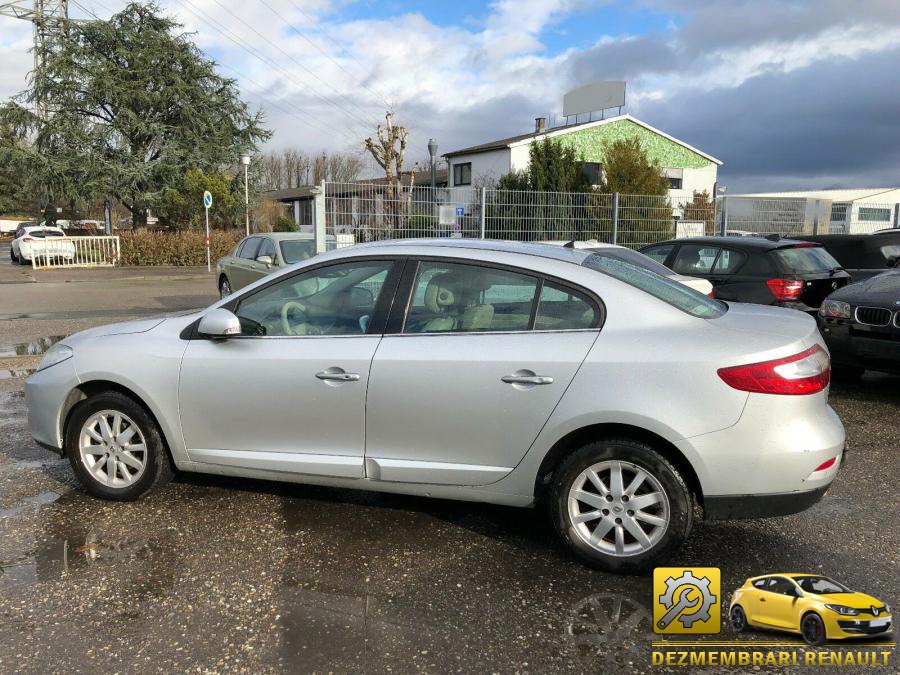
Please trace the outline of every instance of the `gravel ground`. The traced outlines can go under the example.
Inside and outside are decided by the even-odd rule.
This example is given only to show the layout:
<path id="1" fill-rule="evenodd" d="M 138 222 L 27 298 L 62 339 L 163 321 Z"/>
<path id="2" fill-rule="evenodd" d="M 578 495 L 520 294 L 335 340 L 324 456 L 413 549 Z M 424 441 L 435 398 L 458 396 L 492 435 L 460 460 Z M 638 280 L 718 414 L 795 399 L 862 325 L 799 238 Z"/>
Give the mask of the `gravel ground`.
<path id="1" fill-rule="evenodd" d="M 649 577 L 608 575 L 583 568 L 559 546 L 540 511 L 186 474 L 138 503 L 109 503 L 90 498 L 76 485 L 68 463 L 34 446 L 26 430 L 22 375 L 6 365 L 33 367 L 37 357 L 0 360 L 0 672 L 417 672 L 655 672 L 667 669 L 651 666 L 652 592 Z M 777 571 L 821 572 L 895 606 L 900 602 L 897 478 L 900 423 L 900 379 L 869 374 L 859 383 L 833 385 L 832 403 L 847 427 L 853 455 L 822 502 L 804 513 L 779 519 L 699 524 L 673 564 L 721 567 L 725 600 L 749 576 Z M 0 352 L 20 341 L 62 334 L 73 319 L 61 312 L 38 319 L 11 319 L 2 323 Z M 747 641 L 798 640 L 787 634 L 750 632 Z M 891 652 L 891 672 L 897 672 L 895 648 L 882 645 L 877 650 Z M 79 316 L 80 328 L 109 318 Z M 197 285 L 182 292 L 182 302 L 203 292 Z M 726 622 L 719 639 L 735 638 Z M 869 641 L 854 649 L 877 647 Z"/>

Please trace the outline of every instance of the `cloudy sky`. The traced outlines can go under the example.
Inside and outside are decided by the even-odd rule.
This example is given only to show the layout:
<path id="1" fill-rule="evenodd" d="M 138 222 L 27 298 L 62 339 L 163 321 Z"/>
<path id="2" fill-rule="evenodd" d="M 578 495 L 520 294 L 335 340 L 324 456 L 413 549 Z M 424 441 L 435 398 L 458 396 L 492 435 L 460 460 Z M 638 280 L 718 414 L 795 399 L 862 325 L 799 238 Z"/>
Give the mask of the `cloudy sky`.
<path id="1" fill-rule="evenodd" d="M 411 130 L 412 160 L 425 160 L 428 137 L 436 137 L 441 152 L 530 130 L 535 116 L 560 113 L 563 92 L 596 79 L 625 79 L 628 83 L 627 111 L 725 161 L 719 178 L 731 191 L 900 185 L 900 0 L 630 0 L 617 2 L 597 0 L 438 0 L 163 0 L 161 4 L 195 34 L 198 45 L 220 64 L 222 73 L 238 79 L 246 100 L 263 109 L 274 132 L 272 147 L 298 146 L 309 151 L 357 149 L 389 105 Z M 30 64 L 31 29 L 28 23 L 0 17 L 0 43 L 5 63 L 0 75 L 0 95 L 8 96 L 22 89 Z M 104 18 L 124 7 L 124 0 L 78 0 L 69 11 L 76 18 L 92 13 Z"/>

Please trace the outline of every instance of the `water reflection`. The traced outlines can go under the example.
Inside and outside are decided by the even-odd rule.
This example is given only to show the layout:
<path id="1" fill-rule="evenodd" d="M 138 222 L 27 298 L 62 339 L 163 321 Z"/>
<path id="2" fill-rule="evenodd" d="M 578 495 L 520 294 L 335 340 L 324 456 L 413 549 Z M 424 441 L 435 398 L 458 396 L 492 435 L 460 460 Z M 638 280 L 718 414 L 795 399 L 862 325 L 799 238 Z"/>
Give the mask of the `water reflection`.
<path id="1" fill-rule="evenodd" d="M 588 596 L 571 608 L 565 629 L 565 638 L 574 651 L 578 661 L 604 672 L 613 672 L 618 669 L 648 661 L 653 633 L 652 614 L 647 606 L 632 596 L 613 592 L 606 592 Z"/>

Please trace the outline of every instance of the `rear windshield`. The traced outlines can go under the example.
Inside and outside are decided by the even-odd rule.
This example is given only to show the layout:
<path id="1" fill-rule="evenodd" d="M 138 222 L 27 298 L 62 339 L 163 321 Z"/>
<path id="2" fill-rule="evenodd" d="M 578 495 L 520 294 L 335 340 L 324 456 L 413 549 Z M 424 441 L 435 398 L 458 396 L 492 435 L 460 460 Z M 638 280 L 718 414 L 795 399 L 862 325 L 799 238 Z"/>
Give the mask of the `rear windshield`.
<path id="1" fill-rule="evenodd" d="M 801 274 L 808 273 L 820 273 L 829 272 L 841 267 L 839 262 L 823 247 L 799 247 L 776 249 L 773 253 L 779 264 L 785 272 Z"/>
<path id="2" fill-rule="evenodd" d="M 283 259 L 288 264 L 299 262 L 310 258 L 315 255 L 315 241 L 311 239 L 307 240 L 285 240 L 279 243 Z"/>
<path id="3" fill-rule="evenodd" d="M 727 305 L 665 276 L 622 260 L 592 254 L 583 261 L 582 265 L 601 272 L 639 289 L 676 308 L 698 318 L 718 318 L 727 311 Z"/>
<path id="4" fill-rule="evenodd" d="M 627 248 L 594 248 L 589 250 L 595 255 L 620 260 L 650 270 L 664 276 L 670 276 L 674 273 L 671 270 L 655 260 L 644 254 Z"/>

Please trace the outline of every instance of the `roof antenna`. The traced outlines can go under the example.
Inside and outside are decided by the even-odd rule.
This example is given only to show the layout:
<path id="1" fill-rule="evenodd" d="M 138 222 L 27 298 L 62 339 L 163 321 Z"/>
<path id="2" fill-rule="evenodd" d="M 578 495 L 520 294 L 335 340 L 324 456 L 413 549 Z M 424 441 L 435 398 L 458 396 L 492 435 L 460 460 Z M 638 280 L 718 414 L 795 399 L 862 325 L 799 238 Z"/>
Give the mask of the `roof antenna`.
<path id="1" fill-rule="evenodd" d="M 573 249 L 575 248 L 575 240 L 571 240 L 563 245 L 564 248 L 568 248 Z"/>

